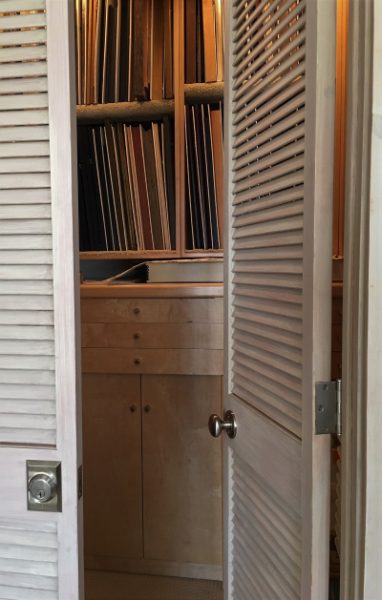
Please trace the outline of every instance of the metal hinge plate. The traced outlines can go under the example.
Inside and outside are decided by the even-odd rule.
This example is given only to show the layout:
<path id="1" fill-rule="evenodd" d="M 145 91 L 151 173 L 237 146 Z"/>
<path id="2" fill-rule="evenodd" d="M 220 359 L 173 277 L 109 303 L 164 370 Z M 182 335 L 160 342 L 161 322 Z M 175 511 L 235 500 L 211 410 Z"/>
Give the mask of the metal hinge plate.
<path id="1" fill-rule="evenodd" d="M 341 380 L 335 381 L 316 383 L 315 413 L 315 434 L 334 434 L 341 435 Z"/>

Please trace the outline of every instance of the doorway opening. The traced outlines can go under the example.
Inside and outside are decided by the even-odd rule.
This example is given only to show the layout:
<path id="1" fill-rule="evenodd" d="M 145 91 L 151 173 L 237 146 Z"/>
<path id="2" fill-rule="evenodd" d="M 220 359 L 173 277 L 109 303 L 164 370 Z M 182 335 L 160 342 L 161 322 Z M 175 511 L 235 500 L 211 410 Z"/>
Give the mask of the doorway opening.
<path id="1" fill-rule="evenodd" d="M 221 273 L 223 252 L 223 5 L 219 2 L 135 2 L 110 1 L 104 4 L 83 0 L 77 2 L 77 60 L 81 253 L 83 280 L 81 288 L 82 330 L 86 600 L 144 598 L 222 600 L 222 443 L 209 437 L 207 424 L 210 413 L 223 414 L 223 282 Z M 341 348 L 343 236 L 343 187 L 347 1 L 338 0 L 337 97 L 333 263 L 333 378 L 340 378 Z M 333 440 L 331 568 L 330 600 L 338 600 L 339 488 L 340 442 Z M 154 261 L 165 261 L 166 276 L 155 270 Z M 150 261 L 149 271 L 136 266 Z M 120 278 L 114 275 L 134 268 Z"/>

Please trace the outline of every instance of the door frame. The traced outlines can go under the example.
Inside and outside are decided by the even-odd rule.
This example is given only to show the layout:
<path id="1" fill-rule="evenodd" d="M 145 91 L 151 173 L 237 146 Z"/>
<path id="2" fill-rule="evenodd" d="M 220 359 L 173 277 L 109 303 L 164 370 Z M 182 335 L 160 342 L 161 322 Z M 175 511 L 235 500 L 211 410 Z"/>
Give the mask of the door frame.
<path id="1" fill-rule="evenodd" d="M 341 495 L 341 600 L 376 600 L 382 585 L 382 575 L 379 564 L 380 544 L 382 537 L 382 512 L 379 507 L 382 490 L 382 477 L 378 464 L 382 451 L 382 412 L 379 394 L 382 384 L 381 362 L 382 358 L 382 328 L 378 321 L 378 311 L 382 301 L 382 279 L 378 270 L 378 253 L 381 249 L 382 213 L 381 176 L 378 172 L 377 153 L 381 161 L 382 89 L 382 78 L 377 72 L 377 61 L 382 59 L 382 46 L 375 34 L 382 23 L 382 3 L 369 1 L 350 2 L 349 25 L 349 40 L 347 128 L 345 186 L 344 316 L 343 321 L 343 417 Z"/>
<path id="2" fill-rule="evenodd" d="M 84 597 L 83 560 L 81 478 L 78 470 L 82 462 L 82 429 L 80 319 L 80 277 L 79 254 L 77 166 L 77 129 L 75 64 L 74 1 L 58 2 L 54 0 L 46 0 L 49 116 L 52 230 L 54 321 L 57 424 L 57 441 L 54 453 L 61 463 L 62 481 L 62 513 L 58 515 L 58 579 L 60 600 L 80 600 Z"/>

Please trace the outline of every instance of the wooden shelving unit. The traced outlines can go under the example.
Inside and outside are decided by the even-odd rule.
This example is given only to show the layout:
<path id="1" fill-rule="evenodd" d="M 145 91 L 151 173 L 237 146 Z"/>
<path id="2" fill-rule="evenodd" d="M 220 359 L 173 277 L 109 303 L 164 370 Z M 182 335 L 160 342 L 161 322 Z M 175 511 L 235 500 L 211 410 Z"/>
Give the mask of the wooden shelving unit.
<path id="1" fill-rule="evenodd" d="M 184 9 L 183 2 L 174 2 L 174 24 L 174 63 L 173 67 L 174 89 L 174 99 L 83 105 L 77 105 L 77 121 L 79 125 L 94 125 L 109 122 L 128 122 L 132 123 L 161 120 L 165 116 L 172 116 L 174 120 L 174 158 L 176 222 L 176 246 L 174 250 L 84 251 L 80 253 L 81 259 L 91 260 L 110 259 L 136 260 L 190 258 L 223 257 L 223 249 L 188 249 L 186 243 L 186 192 L 185 121 L 185 106 L 193 104 L 214 104 L 224 101 L 224 82 L 186 84 L 184 68 Z"/>

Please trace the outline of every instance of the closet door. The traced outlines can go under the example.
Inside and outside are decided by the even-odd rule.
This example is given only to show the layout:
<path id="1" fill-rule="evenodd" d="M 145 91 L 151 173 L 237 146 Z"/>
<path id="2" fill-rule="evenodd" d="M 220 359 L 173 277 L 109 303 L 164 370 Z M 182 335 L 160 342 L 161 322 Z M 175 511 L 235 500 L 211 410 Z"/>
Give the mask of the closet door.
<path id="1" fill-rule="evenodd" d="M 226 128 L 227 251 L 226 256 L 226 384 L 225 407 L 236 414 L 237 434 L 234 439 L 225 438 L 226 599 L 234 600 L 328 600 L 330 436 L 315 436 L 315 384 L 330 378 L 331 300 L 331 259 L 335 38 L 335 0 L 235 0 L 226 4 L 228 46 Z"/>
<path id="2" fill-rule="evenodd" d="M 81 596 L 80 569 L 81 542 L 79 489 L 77 485 L 80 456 L 77 434 L 78 360 L 76 331 L 78 274 L 77 263 L 75 133 L 73 9 L 72 2 L 46 0 L 0 0 L 0 490 L 0 598 L 16 600 L 78 600 Z M 53 484 L 51 466 L 35 466 L 35 475 L 45 473 L 51 478 L 42 482 L 38 476 L 34 481 L 33 511 L 27 509 L 27 461 L 61 462 L 62 498 L 61 512 L 53 512 L 55 500 L 48 500 Z"/>

